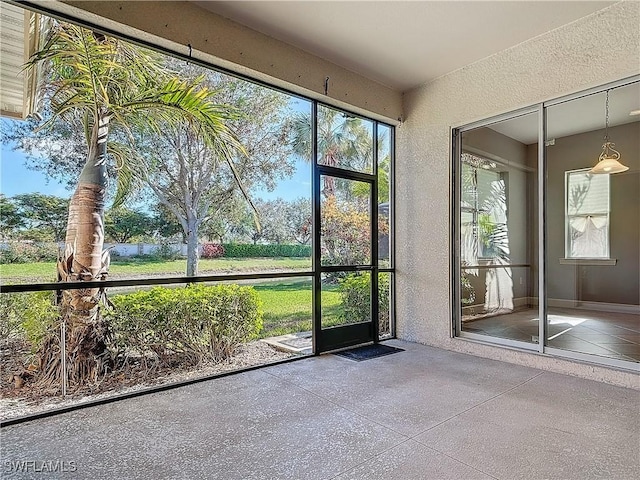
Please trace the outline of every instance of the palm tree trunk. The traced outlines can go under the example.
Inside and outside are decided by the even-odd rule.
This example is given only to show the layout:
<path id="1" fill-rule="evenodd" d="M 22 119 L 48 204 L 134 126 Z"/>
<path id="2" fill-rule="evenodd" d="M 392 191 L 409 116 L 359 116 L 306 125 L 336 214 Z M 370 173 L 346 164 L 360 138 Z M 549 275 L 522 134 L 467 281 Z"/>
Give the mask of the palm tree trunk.
<path id="1" fill-rule="evenodd" d="M 70 201 L 65 248 L 58 261 L 58 280 L 62 282 L 104 280 L 108 272 L 108 253 L 103 253 L 104 235 L 104 215 L 107 180 L 106 157 L 106 140 L 108 132 L 108 117 L 103 117 L 93 128 L 90 150 L 75 191 Z M 104 292 L 102 288 L 88 288 L 84 289 L 63 290 L 60 306 L 61 321 L 65 324 L 66 337 L 67 366 L 66 377 L 70 387 L 88 386 L 98 381 L 99 377 L 108 369 L 111 363 L 106 344 L 107 329 L 100 311 L 100 305 Z M 44 343 L 39 356 L 44 382 L 54 385 L 60 381 L 63 373 L 59 365 L 61 358 L 55 347 L 57 332 L 52 332 L 52 338 Z"/>

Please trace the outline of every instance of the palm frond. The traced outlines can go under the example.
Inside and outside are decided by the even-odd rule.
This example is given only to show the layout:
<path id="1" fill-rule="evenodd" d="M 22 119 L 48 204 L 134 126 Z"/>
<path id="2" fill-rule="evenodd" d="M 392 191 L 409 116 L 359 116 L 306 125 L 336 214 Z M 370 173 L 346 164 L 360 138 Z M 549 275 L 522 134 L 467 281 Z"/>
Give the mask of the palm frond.
<path id="1" fill-rule="evenodd" d="M 116 208 L 123 205 L 131 193 L 141 187 L 141 182 L 143 175 L 140 171 L 141 166 L 145 163 L 141 160 L 136 148 L 129 145 L 112 141 L 108 145 L 108 153 L 115 159 L 117 172 L 117 186 L 112 208 Z"/>
<path id="2" fill-rule="evenodd" d="M 310 114 L 302 113 L 298 113 L 293 116 L 291 123 L 292 138 L 291 141 L 293 152 L 300 157 L 307 160 L 311 159 L 312 155 L 312 127 Z"/>
<path id="3" fill-rule="evenodd" d="M 108 36 L 96 34 L 89 30 L 59 21 L 54 26 L 43 47 L 30 58 L 27 67 L 43 66 L 48 70 L 47 83 L 43 87 L 51 104 L 52 117 L 50 122 L 84 112 L 83 122 L 88 142 L 92 141 L 89 134 L 99 120 L 107 119 L 111 127 L 119 127 L 129 140 L 129 146 L 108 141 L 108 151 L 118 164 L 118 185 L 115 204 L 123 202 L 129 189 L 133 188 L 136 180 L 143 172 L 137 171 L 142 157 L 134 151 L 135 132 L 150 131 L 156 134 L 185 125 L 198 135 L 211 155 L 227 163 L 236 183 L 256 214 L 257 210 L 243 184 L 233 160 L 248 154 L 229 125 L 242 117 L 242 113 L 229 105 L 215 101 L 215 92 L 203 86 L 203 76 L 188 81 L 183 80 L 161 65 L 155 53 Z"/>

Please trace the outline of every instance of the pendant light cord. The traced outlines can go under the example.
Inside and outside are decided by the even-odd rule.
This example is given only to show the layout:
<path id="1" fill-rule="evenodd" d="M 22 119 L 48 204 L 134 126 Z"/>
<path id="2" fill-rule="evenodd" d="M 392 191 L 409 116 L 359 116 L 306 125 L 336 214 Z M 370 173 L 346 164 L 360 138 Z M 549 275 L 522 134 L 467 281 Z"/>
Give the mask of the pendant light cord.
<path id="1" fill-rule="evenodd" d="M 609 90 L 606 90 L 606 107 L 605 114 L 606 112 L 605 119 L 605 134 L 604 139 L 606 144 L 609 140 L 608 134 L 609 120 Z"/>

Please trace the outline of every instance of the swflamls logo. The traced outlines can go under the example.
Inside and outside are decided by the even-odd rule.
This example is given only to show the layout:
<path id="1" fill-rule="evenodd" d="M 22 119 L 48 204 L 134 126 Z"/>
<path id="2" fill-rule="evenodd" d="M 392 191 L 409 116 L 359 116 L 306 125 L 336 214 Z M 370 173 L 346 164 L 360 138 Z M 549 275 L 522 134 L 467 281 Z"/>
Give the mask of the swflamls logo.
<path id="1" fill-rule="evenodd" d="M 5 474 L 14 472 L 23 473 L 60 473 L 77 472 L 77 465 L 75 461 L 52 460 L 46 461 L 39 461 L 5 460 L 3 464 Z"/>

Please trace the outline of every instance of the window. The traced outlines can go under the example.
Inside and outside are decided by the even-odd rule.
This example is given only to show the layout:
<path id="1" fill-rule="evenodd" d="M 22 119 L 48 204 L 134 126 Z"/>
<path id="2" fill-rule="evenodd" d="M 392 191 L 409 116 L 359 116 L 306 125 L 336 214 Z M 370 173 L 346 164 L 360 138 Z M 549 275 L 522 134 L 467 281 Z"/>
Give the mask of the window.
<path id="1" fill-rule="evenodd" d="M 610 180 L 609 175 L 593 175 L 589 173 L 589 168 L 565 172 L 565 258 L 609 258 L 609 190 Z"/>

